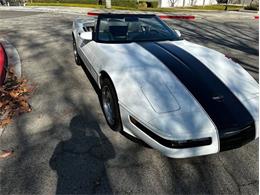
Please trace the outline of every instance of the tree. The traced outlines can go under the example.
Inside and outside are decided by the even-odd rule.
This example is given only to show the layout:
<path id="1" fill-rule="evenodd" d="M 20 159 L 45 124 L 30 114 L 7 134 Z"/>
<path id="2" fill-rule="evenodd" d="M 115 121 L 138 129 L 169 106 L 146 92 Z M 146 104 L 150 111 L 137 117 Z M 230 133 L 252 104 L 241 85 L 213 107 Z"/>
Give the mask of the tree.
<path id="1" fill-rule="evenodd" d="M 111 0 L 105 0 L 105 4 L 106 8 L 110 9 L 111 7 Z"/>
<path id="2" fill-rule="evenodd" d="M 176 4 L 177 0 L 169 0 L 171 4 L 170 6 L 173 7 L 175 7 L 175 2 Z"/>
<path id="3" fill-rule="evenodd" d="M 203 7 L 205 7 L 205 0 L 203 0 Z"/>
<path id="4" fill-rule="evenodd" d="M 229 0 L 226 1 L 225 9 L 223 10 L 227 11 L 228 7 Z"/>

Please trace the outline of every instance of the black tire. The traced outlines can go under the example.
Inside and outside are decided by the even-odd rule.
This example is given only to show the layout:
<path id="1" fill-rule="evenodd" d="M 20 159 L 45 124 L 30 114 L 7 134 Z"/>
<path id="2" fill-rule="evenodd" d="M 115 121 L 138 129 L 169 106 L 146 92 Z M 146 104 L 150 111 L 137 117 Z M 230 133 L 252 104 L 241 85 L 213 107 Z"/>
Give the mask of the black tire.
<path id="1" fill-rule="evenodd" d="M 111 129 L 116 131 L 120 131 L 122 130 L 122 126 L 119 108 L 117 95 L 113 84 L 109 77 L 103 77 L 101 81 L 101 94 L 100 92 L 101 105 L 104 115 L 106 119 L 107 123 Z M 113 111 L 111 116 L 108 116 L 106 104 L 107 103 L 105 99 L 107 98 L 105 97 L 107 92 L 111 93 L 110 94 L 110 102 L 112 111 Z M 109 96 L 108 94 L 107 96 Z"/>
<path id="2" fill-rule="evenodd" d="M 73 38 L 73 52 L 75 61 L 77 65 L 82 65 L 83 63 L 78 53 L 75 40 L 74 35 Z"/>

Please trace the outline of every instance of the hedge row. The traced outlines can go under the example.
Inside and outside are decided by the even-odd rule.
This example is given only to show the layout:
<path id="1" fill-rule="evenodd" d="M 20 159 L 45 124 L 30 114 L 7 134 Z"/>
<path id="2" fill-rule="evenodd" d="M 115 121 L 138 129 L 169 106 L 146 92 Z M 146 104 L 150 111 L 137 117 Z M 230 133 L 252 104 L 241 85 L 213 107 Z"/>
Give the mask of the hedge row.
<path id="1" fill-rule="evenodd" d="M 259 4 L 252 4 L 247 6 L 243 9 L 248 10 L 259 10 Z"/>
<path id="2" fill-rule="evenodd" d="M 137 7 L 137 3 L 136 0 L 111 0 L 111 2 L 112 6 L 116 6 L 129 7 Z"/>
<path id="3" fill-rule="evenodd" d="M 77 3 L 92 4 L 96 4 L 99 2 L 96 0 L 32 0 L 33 3 Z M 30 0 L 29 1 L 30 3 Z"/>
<path id="4" fill-rule="evenodd" d="M 139 1 L 139 5 L 138 6 L 137 0 L 111 0 L 111 2 L 112 6 L 129 7 L 135 7 L 135 8 L 139 6 L 140 5 L 144 5 L 145 1 L 147 6 L 148 7 L 156 7 L 158 6 L 158 2 L 156 1 L 151 2 L 147 2 L 144 0 Z M 99 0 L 32 0 L 34 4 L 35 3 L 67 3 L 84 4 L 99 4 Z M 102 4 L 105 5 L 105 0 L 102 0 Z"/>

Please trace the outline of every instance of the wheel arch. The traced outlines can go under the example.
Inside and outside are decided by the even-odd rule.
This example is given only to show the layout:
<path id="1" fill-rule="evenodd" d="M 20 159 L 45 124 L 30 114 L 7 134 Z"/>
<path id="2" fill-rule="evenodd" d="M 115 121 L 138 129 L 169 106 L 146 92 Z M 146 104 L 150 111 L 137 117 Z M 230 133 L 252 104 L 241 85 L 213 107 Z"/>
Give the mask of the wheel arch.
<path id="1" fill-rule="evenodd" d="M 98 85 L 101 90 L 102 81 L 105 77 L 106 78 L 110 79 L 113 85 L 114 89 L 116 89 L 113 81 L 110 75 L 104 70 L 102 70 L 102 72 L 101 70 L 99 74 Z"/>
<path id="2" fill-rule="evenodd" d="M 113 77 L 108 74 L 105 70 L 101 70 L 103 71 L 100 71 L 99 76 L 100 74 L 98 81 L 98 85 L 101 90 L 102 80 L 103 78 L 107 78 L 111 81 L 113 86 L 116 93 L 117 100 L 119 100 L 118 93 L 116 86 L 116 84 L 113 79 Z"/>
<path id="3" fill-rule="evenodd" d="M 98 84 L 101 91 L 102 80 L 105 78 L 108 78 L 110 80 L 115 92 L 116 100 L 118 105 L 118 109 L 119 119 L 120 125 L 116 131 L 120 131 L 123 130 L 121 111 L 120 108 L 118 95 L 115 84 L 111 76 L 104 70 L 103 69 L 100 73 L 99 79 L 98 82 Z"/>

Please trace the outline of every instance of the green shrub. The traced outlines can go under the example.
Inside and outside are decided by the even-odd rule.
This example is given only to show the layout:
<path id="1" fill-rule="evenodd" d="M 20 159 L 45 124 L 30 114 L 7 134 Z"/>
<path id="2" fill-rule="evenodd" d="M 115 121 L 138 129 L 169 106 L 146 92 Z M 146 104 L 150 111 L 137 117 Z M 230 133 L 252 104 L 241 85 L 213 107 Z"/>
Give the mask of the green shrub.
<path id="1" fill-rule="evenodd" d="M 146 7 L 151 8 L 157 8 L 158 6 L 158 1 L 153 1 L 149 0 L 145 1 L 147 0 L 141 0 L 143 1 L 139 1 L 139 3 L 138 7 L 141 8 L 148 8 Z"/>
<path id="2" fill-rule="evenodd" d="M 139 2 L 138 4 L 138 8 L 139 8 L 143 9 L 148 7 L 148 4 L 145 2 Z"/>
<path id="3" fill-rule="evenodd" d="M 154 8 L 158 8 L 158 1 L 155 1 L 151 2 L 151 7 Z"/>
<path id="4" fill-rule="evenodd" d="M 247 6 L 243 9 L 248 10 L 259 10 L 259 5 L 257 4 L 252 4 Z"/>
<path id="5" fill-rule="evenodd" d="M 137 1 L 135 0 L 111 0 L 112 7 L 113 6 L 128 7 L 136 8 L 137 6 Z"/>
<path id="6" fill-rule="evenodd" d="M 98 0 L 33 0 L 34 3 L 77 3 L 92 4 L 98 4 Z"/>
<path id="7" fill-rule="evenodd" d="M 138 8 L 136 7 L 143 8 L 148 8 L 146 7 L 157 8 L 158 6 L 158 1 L 154 0 L 143 0 L 139 1 L 139 4 L 137 3 L 138 1 L 136 0 L 111 0 L 112 7 L 113 6 L 123 7 L 134 8 Z M 35 3 L 59 3 L 84 4 L 98 4 L 99 1 L 97 0 L 32 0 L 34 4 Z M 105 5 L 105 0 L 102 0 L 102 4 Z M 30 2 L 30 0 L 26 0 L 29 2 Z"/>

